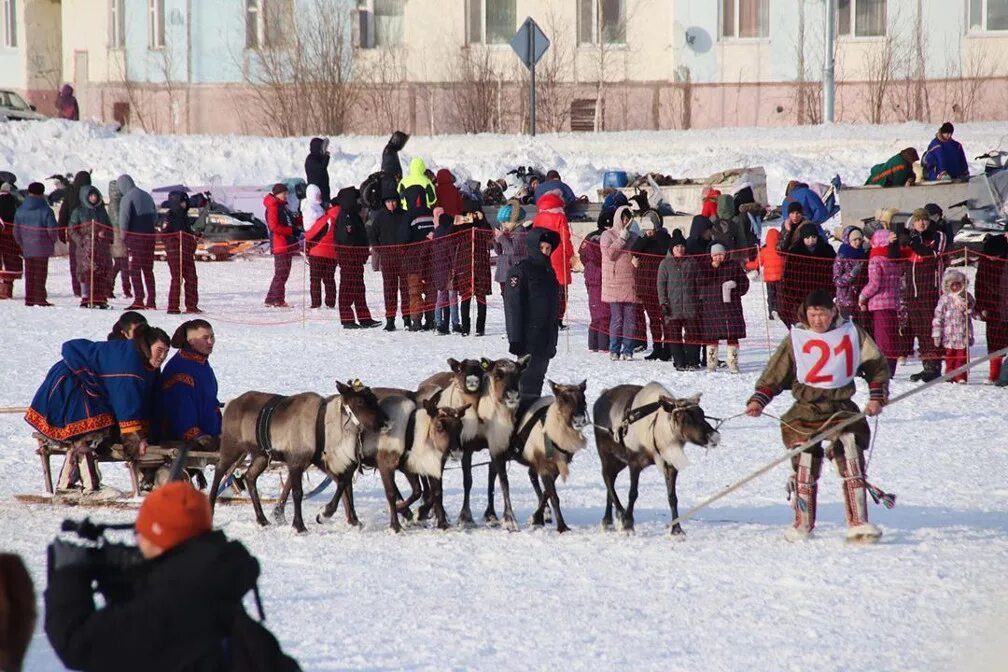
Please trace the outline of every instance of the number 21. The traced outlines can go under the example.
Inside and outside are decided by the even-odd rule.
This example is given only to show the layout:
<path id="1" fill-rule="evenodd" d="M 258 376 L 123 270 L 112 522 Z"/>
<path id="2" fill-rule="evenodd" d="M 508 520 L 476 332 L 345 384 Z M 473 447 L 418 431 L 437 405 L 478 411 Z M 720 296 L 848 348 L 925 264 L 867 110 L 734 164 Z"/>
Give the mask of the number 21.
<path id="1" fill-rule="evenodd" d="M 846 333 L 831 353 L 829 344 L 820 339 L 814 339 L 806 342 L 801 350 L 805 354 L 811 354 L 813 349 L 819 350 L 819 356 L 816 362 L 809 370 L 805 380 L 806 384 L 827 383 L 833 381 L 833 375 L 824 375 L 820 373 L 829 360 L 831 354 L 839 355 L 844 354 L 846 378 L 853 377 L 853 347 L 850 335 Z"/>

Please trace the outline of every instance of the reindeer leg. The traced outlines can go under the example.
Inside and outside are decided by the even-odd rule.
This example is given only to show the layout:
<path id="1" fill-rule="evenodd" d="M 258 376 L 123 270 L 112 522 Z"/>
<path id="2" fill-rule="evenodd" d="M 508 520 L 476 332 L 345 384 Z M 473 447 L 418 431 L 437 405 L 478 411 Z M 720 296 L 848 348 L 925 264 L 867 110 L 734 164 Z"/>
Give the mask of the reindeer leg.
<path id="1" fill-rule="evenodd" d="M 345 491 L 345 481 L 343 475 L 334 479 L 336 482 L 336 490 L 330 500 L 316 516 L 316 522 L 322 524 L 333 516 L 337 509 Z"/>
<path id="2" fill-rule="evenodd" d="M 354 527 L 360 527 L 360 522 L 355 510 L 353 494 L 353 481 L 354 469 L 348 469 L 346 486 L 344 492 L 344 504 L 347 521 L 348 524 Z"/>
<path id="3" fill-rule="evenodd" d="M 504 503 L 504 527 L 510 531 L 516 531 L 519 529 L 513 512 L 507 470 L 507 459 L 505 453 L 493 458 L 492 467 L 500 479 L 501 491 Z"/>
<path id="4" fill-rule="evenodd" d="M 257 522 L 261 525 L 266 527 L 269 523 L 264 514 L 257 486 L 257 479 L 267 467 L 269 463 L 269 456 L 264 452 L 260 452 L 252 457 L 251 463 L 246 473 L 246 479 L 247 489 L 255 511 Z"/>
<path id="5" fill-rule="evenodd" d="M 543 517 L 543 522 L 552 522 L 552 512 L 549 505 L 548 497 L 544 497 L 544 493 L 540 483 L 538 473 L 534 467 L 530 465 L 528 468 L 528 474 L 531 485 L 538 498 L 544 502 Z"/>
<path id="6" fill-rule="evenodd" d="M 539 485 L 537 472 L 531 466 L 529 470 L 530 476 L 533 480 L 538 497 L 538 503 L 537 508 L 533 514 L 531 520 L 533 526 L 541 527 L 545 524 L 544 517 L 544 511 L 547 505 L 547 501 L 548 497 L 546 493 Z"/>
<path id="7" fill-rule="evenodd" d="M 495 481 L 499 471 L 499 467 L 496 461 L 491 454 L 491 459 L 488 468 L 487 506 L 484 512 L 484 522 L 488 524 L 493 524 L 498 522 L 498 518 L 495 509 Z M 504 486 L 502 483 L 502 493 Z"/>
<path id="8" fill-rule="evenodd" d="M 418 515 L 417 517 L 419 521 L 424 521 L 429 518 L 430 512 L 433 508 L 433 499 L 432 490 L 429 477 L 425 476 L 420 476 L 419 481 L 421 487 L 422 503 L 418 510 Z"/>
<path id="9" fill-rule="evenodd" d="M 614 504 L 617 509 L 618 516 L 622 517 L 623 508 L 619 500 L 615 490 L 615 482 L 618 475 L 625 465 L 607 455 L 603 456 L 600 451 L 602 466 L 602 474 L 606 489 L 606 504 L 602 524 L 604 529 L 613 529 L 613 520 L 612 511 Z"/>
<path id="10" fill-rule="evenodd" d="M 636 500 L 638 496 L 638 486 L 641 469 L 635 466 L 630 466 L 630 487 L 627 505 L 622 517 L 623 531 L 633 531 L 634 525 L 634 516 L 633 511 Z"/>
<path id="11" fill-rule="evenodd" d="M 431 476 L 430 481 L 434 505 L 435 516 L 437 521 L 437 525 L 438 529 L 448 529 L 449 525 L 443 505 L 443 498 L 442 479 Z"/>
<path id="12" fill-rule="evenodd" d="M 390 529 L 395 532 L 401 532 L 401 527 L 398 517 L 397 502 L 399 495 L 395 480 L 395 471 L 398 461 L 398 456 L 379 452 L 377 458 L 378 468 L 385 491 L 390 513 Z"/>
<path id="13" fill-rule="evenodd" d="M 409 521 L 413 521 L 414 517 L 409 507 L 421 498 L 422 489 L 420 477 L 415 474 L 403 471 L 404 474 L 411 487 L 411 494 L 405 501 L 397 502 L 397 507 L 400 513 Z"/>
<path id="14" fill-rule="evenodd" d="M 668 500 L 672 517 L 674 519 L 678 518 L 678 502 L 676 488 L 676 484 L 678 471 L 673 465 L 667 465 L 666 470 L 665 477 L 667 489 Z M 680 525 L 677 521 L 670 529 L 671 535 L 685 535 Z"/>
<path id="15" fill-rule="evenodd" d="M 286 522 L 285 511 L 286 503 L 292 489 L 294 470 L 288 468 L 287 478 L 282 483 L 281 490 L 273 510 L 273 519 L 276 524 L 283 524 Z"/>
<path id="16" fill-rule="evenodd" d="M 542 476 L 546 493 L 551 503 L 555 513 L 558 533 L 568 532 L 570 528 L 565 524 L 559 504 L 559 499 L 556 487 L 556 476 L 551 473 L 547 473 Z"/>
<path id="17" fill-rule="evenodd" d="M 288 482 L 285 486 L 285 489 L 290 489 L 293 496 L 294 517 L 293 526 L 297 532 L 302 533 L 307 531 L 303 521 L 302 513 L 303 493 L 303 467 L 296 469 L 289 469 L 288 478 Z"/>
<path id="18" fill-rule="evenodd" d="M 211 510 L 213 512 L 218 494 L 217 494 L 224 476 L 238 460 L 239 461 L 247 452 L 229 442 L 222 441 L 220 453 L 217 464 L 215 468 L 213 481 L 210 489 L 209 496 Z"/>
<path id="19" fill-rule="evenodd" d="M 464 448 L 462 458 L 463 484 L 464 495 L 462 507 L 458 519 L 458 526 L 469 527 L 474 526 L 470 505 L 470 494 L 472 483 L 472 451 Z"/>

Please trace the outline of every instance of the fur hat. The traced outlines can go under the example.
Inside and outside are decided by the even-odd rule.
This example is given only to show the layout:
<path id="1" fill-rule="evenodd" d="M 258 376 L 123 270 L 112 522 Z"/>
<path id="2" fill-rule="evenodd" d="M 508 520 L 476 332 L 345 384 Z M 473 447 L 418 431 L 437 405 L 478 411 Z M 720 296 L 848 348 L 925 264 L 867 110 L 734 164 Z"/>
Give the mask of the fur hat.
<path id="1" fill-rule="evenodd" d="M 288 192 L 289 190 L 286 184 L 282 183 L 275 183 L 270 192 L 275 196 L 284 193 Z"/>
<path id="2" fill-rule="evenodd" d="M 787 213 L 790 214 L 794 212 L 803 213 L 803 209 L 801 203 L 797 201 L 791 201 L 788 206 Z"/>
<path id="3" fill-rule="evenodd" d="M 43 196 L 45 193 L 45 189 L 44 185 L 40 182 L 33 182 L 28 185 L 27 192 L 30 194 L 38 196 Z"/>
<path id="4" fill-rule="evenodd" d="M 723 244 L 719 243 L 713 243 L 710 248 L 710 255 L 721 254 L 727 254 L 727 248 Z"/>
<path id="5" fill-rule="evenodd" d="M 671 237 L 670 249 L 676 246 L 686 246 L 686 241 L 682 231 L 678 229 L 674 229 L 672 232 Z"/>
<path id="6" fill-rule="evenodd" d="M 946 121 L 941 125 L 939 129 L 939 133 L 946 133 L 950 135 L 954 133 L 954 125 L 950 122 Z"/>
<path id="7" fill-rule="evenodd" d="M 167 550 L 191 538 L 212 530 L 212 517 L 208 497 L 188 483 L 180 481 L 172 481 L 154 490 L 146 497 L 140 508 L 135 525 L 136 532 L 163 550 Z"/>

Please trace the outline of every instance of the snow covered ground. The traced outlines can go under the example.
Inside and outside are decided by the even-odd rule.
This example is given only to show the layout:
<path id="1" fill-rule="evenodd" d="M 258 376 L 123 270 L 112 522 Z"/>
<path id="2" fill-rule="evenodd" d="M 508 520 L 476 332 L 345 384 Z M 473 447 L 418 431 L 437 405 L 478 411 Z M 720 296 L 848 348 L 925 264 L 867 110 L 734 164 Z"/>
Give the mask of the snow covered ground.
<path id="1" fill-rule="evenodd" d="M 884 412 L 869 470 L 872 481 L 899 496 L 895 510 L 869 506 L 885 537 L 877 547 L 848 546 L 843 542 L 843 509 L 835 470 L 823 468 L 818 536 L 807 544 L 789 545 L 781 534 L 792 518 L 783 493 L 788 470 L 782 466 L 687 521 L 685 542 L 670 540 L 663 481 L 653 469 L 642 477 L 636 534 L 606 533 L 598 528 L 605 497 L 593 441 L 576 459 L 559 497 L 572 533 L 560 536 L 552 529 L 408 529 L 398 536 L 388 533 L 384 498 L 376 475 L 363 474 L 354 487 L 363 529 L 348 529 L 339 513 L 327 527 L 308 522 L 309 533 L 297 536 L 289 526 L 257 527 L 249 505 L 220 507 L 216 521 L 228 535 L 244 542 L 262 562 L 261 588 L 269 626 L 306 670 L 464 669 L 859 670 L 1003 669 L 1008 618 L 1008 460 L 1005 456 L 1005 392 L 985 384 L 985 367 L 979 368 L 968 386 L 945 385 Z M 366 383 L 409 387 L 444 366 L 445 357 L 506 356 L 500 297 L 491 297 L 486 338 L 341 330 L 332 312 L 262 311 L 261 302 L 272 269 L 268 259 L 198 265 L 204 306 L 219 335 L 213 361 L 225 400 L 249 389 L 332 392 L 334 379 L 362 378 Z M 923 144 L 933 129 L 919 125 L 822 129 L 739 129 L 699 133 L 633 133 L 590 136 L 413 138 L 408 148 L 450 165 L 463 164 L 482 179 L 510 164 L 557 163 L 579 190 L 595 189 L 602 169 L 618 167 L 698 174 L 744 163 L 763 163 L 771 179 L 772 200 L 792 174 L 822 180 L 837 172 L 852 180 L 906 144 Z M 93 127 L 51 123 L 0 127 L 0 167 L 12 167 L 24 182 L 55 170 L 92 166 L 101 180 L 127 170 L 148 185 L 220 175 L 225 183 L 267 182 L 301 170 L 303 140 L 117 136 Z M 54 261 L 49 282 L 54 309 L 30 309 L 14 301 L 0 303 L 1 406 L 25 406 L 66 338 L 104 338 L 116 313 L 79 310 L 69 293 L 65 260 Z M 657 379 L 682 396 L 702 391 L 706 413 L 723 418 L 740 412 L 766 357 L 764 325 L 752 326 L 739 375 L 676 372 L 667 363 L 615 362 L 587 352 L 584 324 L 564 334 L 549 377 L 567 383 L 587 378 L 590 404 L 604 387 Z M 17 414 L 0 415 L 0 547 L 23 555 L 41 592 L 45 584 L 45 547 L 66 515 L 126 522 L 135 513 L 105 509 L 77 510 L 17 503 L 13 495 L 43 491 L 28 427 Z M 683 511 L 780 454 L 779 429 L 771 419 L 738 418 L 725 425 L 718 449 L 686 449 L 693 463 L 678 480 Z M 357 182 L 375 167 L 383 138 L 340 138 L 333 183 Z M 964 124 L 957 134 L 973 155 L 995 143 L 1002 127 Z M 39 627 L 26 670 L 61 670 Z M 532 493 L 520 471 L 512 470 L 513 497 L 523 524 L 533 509 Z M 453 518 L 461 503 L 461 475 L 455 470 L 447 476 L 446 507 Z M 476 470 L 473 507 L 478 514 L 485 504 L 484 469 Z M 159 312 L 148 317 L 170 333 L 182 319 Z M 914 366 L 899 369 L 892 392 L 906 392 Z M 746 299 L 748 315 L 757 313 L 763 290 L 756 282 Z M 588 314 L 577 277 L 571 311 Z M 124 487 L 125 472 L 108 466 L 105 478 Z M 371 309 L 379 307 L 376 282 L 369 280 Z M 162 303 L 168 274 L 157 265 Z M 318 498 L 306 504 L 307 517 L 325 502 Z M 771 341 L 784 335 L 779 323 L 771 322 Z M 777 415 L 788 407 L 783 397 L 769 408 Z"/>

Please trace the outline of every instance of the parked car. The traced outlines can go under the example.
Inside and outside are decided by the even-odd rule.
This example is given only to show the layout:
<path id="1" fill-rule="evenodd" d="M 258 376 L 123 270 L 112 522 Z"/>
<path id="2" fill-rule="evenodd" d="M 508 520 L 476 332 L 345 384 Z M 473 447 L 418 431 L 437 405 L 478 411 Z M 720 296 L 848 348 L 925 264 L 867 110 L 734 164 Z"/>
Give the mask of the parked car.
<path id="1" fill-rule="evenodd" d="M 28 103 L 17 93 L 9 90 L 0 90 L 0 121 L 13 120 L 43 120 L 49 117 L 36 111 L 35 106 Z"/>

